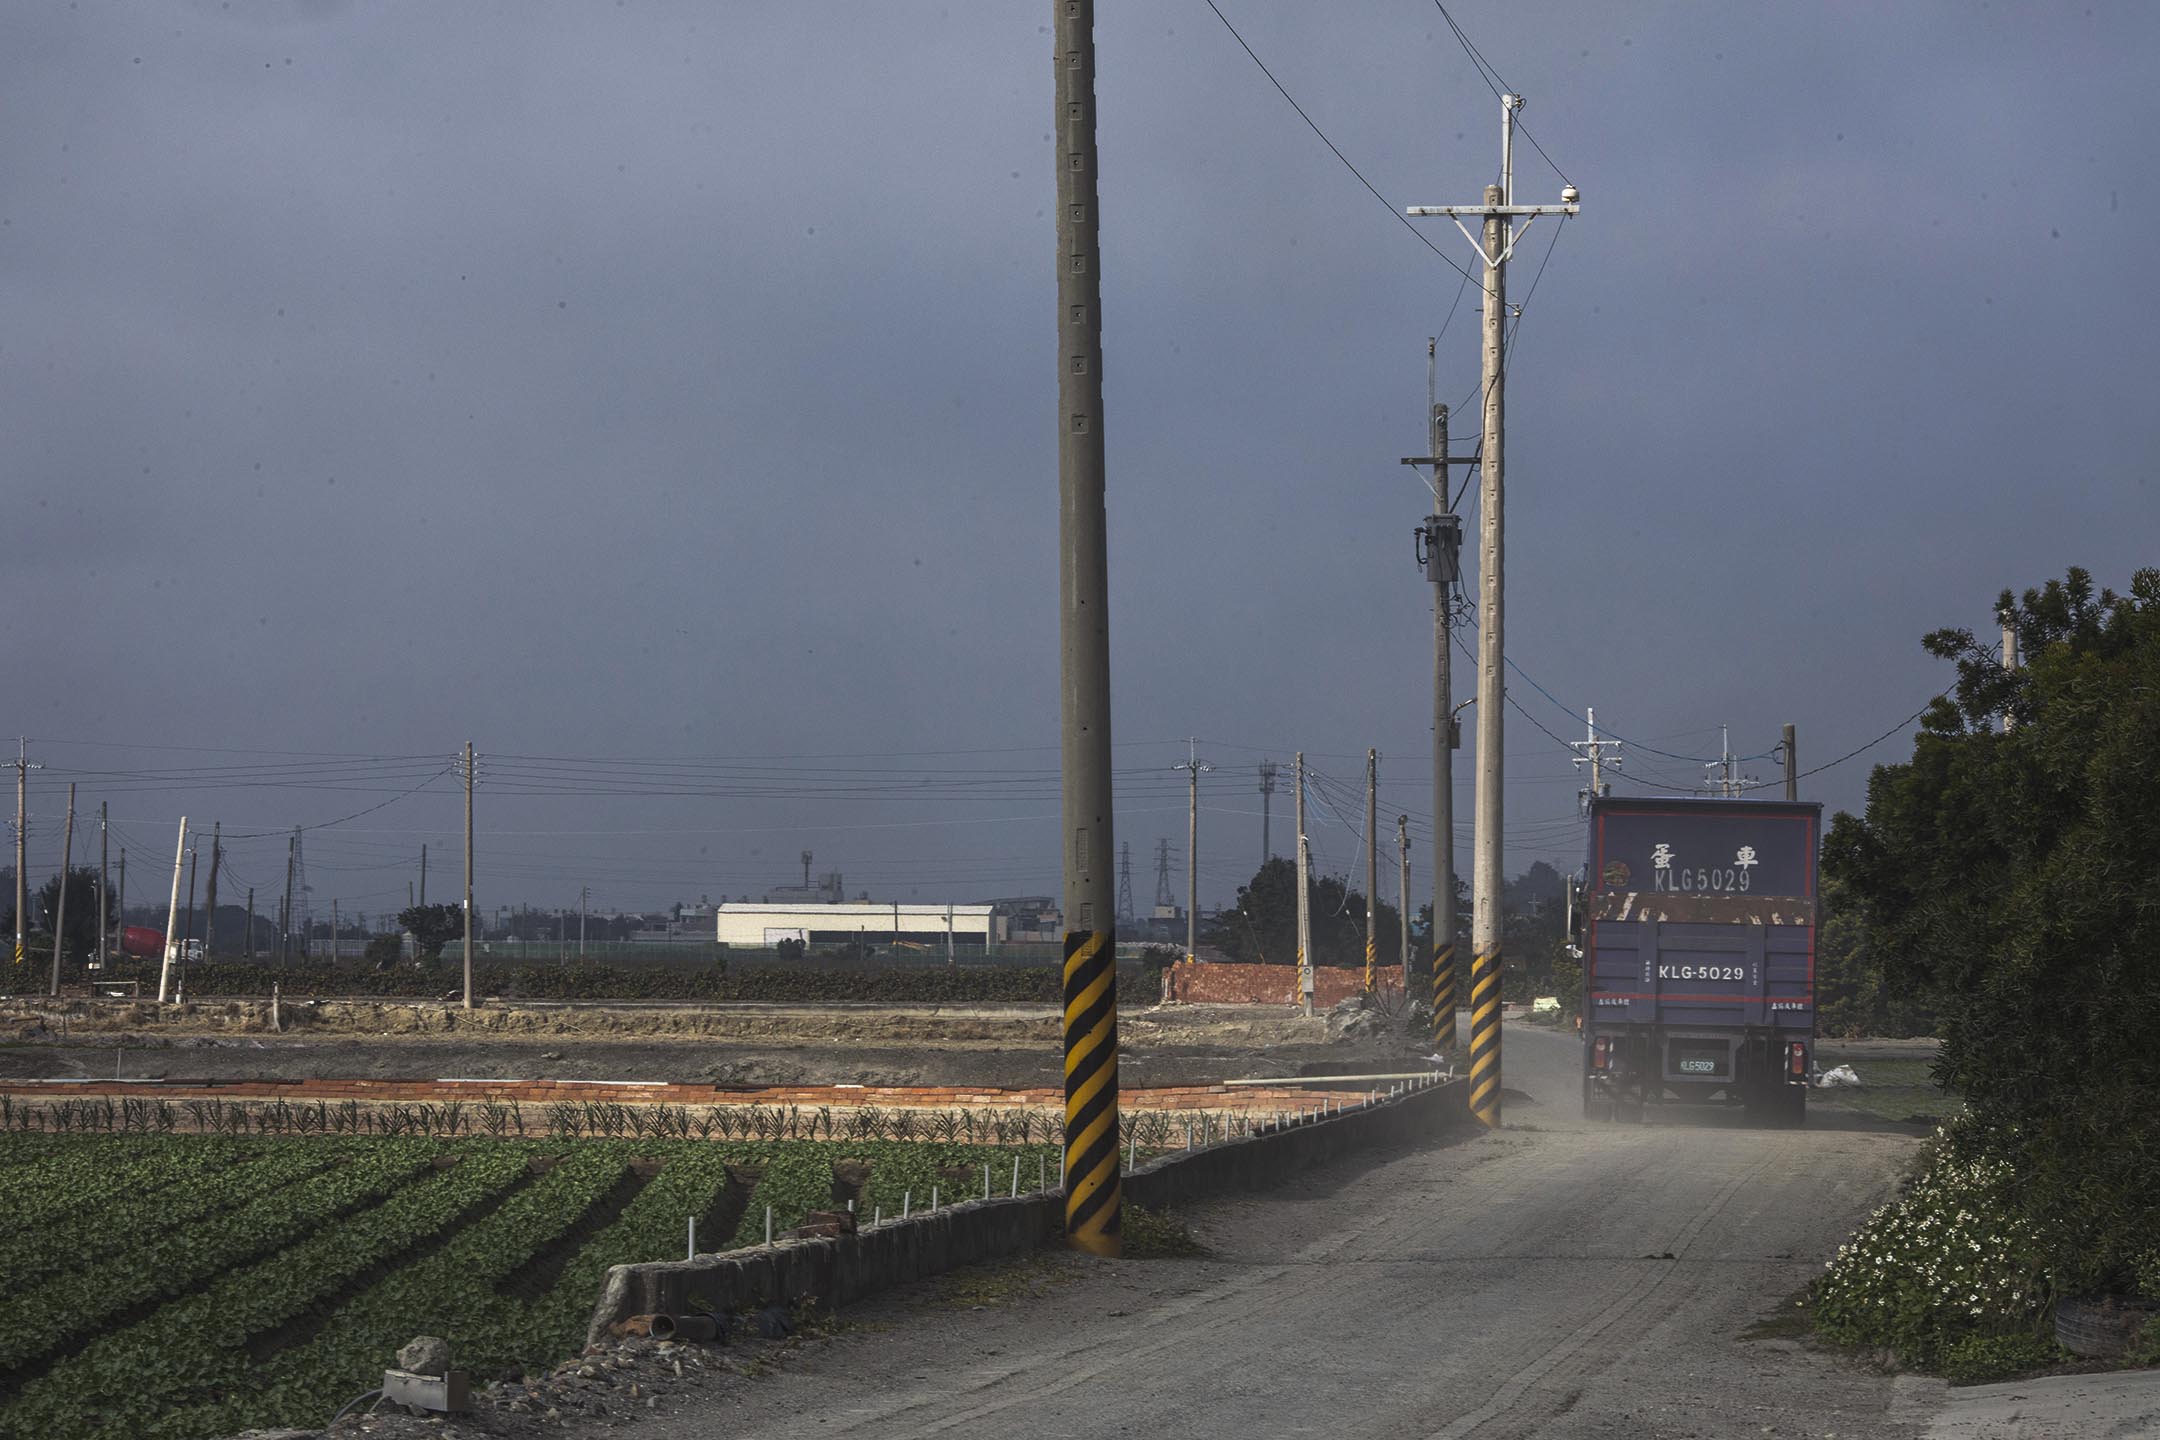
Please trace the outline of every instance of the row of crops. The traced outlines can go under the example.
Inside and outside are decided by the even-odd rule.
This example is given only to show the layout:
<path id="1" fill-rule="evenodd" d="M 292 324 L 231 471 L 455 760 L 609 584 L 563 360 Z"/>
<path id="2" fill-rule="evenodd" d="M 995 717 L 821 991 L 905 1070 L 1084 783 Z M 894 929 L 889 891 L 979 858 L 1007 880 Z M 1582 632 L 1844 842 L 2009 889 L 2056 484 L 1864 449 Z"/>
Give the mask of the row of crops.
<path id="1" fill-rule="evenodd" d="M 606 1102 L 559 1102 L 529 1107 L 517 1101 L 392 1102 L 183 1099 L 102 1096 L 60 1100 L 25 1099 L 0 1092 L 0 1131 L 66 1134 L 197 1134 L 319 1137 L 331 1136 L 645 1139 L 789 1141 L 795 1140 L 1010 1145 L 1053 1144 L 1062 1136 L 1063 1111 L 1004 1106 L 942 1108 L 731 1104 L 707 1106 Z M 1247 1134 L 1278 1117 L 1257 1117 L 1239 1112 L 1121 1110 L 1121 1143 L 1143 1152 Z"/>
<path id="2" fill-rule="evenodd" d="M 193 1440 L 255 1427 L 316 1424 L 377 1381 L 399 1345 L 420 1332 L 447 1336 L 461 1365 L 482 1380 L 537 1369 L 575 1352 L 608 1265 L 681 1256 L 688 1218 L 697 1217 L 701 1251 L 762 1241 L 768 1206 L 779 1230 L 835 1203 L 835 1162 L 868 1162 L 857 1208 L 874 1213 L 980 1196 L 985 1164 L 996 1193 L 1057 1179 L 1054 1148 L 905 1142 L 437 1137 L 94 1134 L 0 1133 L 0 1388 L 0 1437 L 131 1436 Z"/>

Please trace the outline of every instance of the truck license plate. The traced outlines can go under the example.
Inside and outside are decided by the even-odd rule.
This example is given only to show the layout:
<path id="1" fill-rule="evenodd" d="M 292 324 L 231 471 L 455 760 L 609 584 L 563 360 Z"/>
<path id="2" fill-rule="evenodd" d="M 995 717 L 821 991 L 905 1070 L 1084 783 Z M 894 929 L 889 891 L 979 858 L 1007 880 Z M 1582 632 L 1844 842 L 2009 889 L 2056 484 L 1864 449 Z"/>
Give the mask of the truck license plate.
<path id="1" fill-rule="evenodd" d="M 1683 1058 L 1679 1063 L 1679 1070 L 1684 1073 L 1716 1074 L 1719 1069 L 1718 1061 L 1711 1058 Z"/>

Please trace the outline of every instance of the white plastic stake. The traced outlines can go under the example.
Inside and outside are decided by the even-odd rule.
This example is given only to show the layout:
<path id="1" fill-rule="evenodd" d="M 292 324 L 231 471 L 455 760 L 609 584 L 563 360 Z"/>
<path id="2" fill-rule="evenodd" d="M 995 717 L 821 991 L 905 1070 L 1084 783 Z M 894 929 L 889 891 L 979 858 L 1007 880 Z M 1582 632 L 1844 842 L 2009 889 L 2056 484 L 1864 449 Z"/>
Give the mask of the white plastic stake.
<path id="1" fill-rule="evenodd" d="M 912 1194 L 911 1190 L 906 1190 L 903 1196 L 903 1204 L 902 1219 L 908 1218 L 911 1212 L 911 1198 Z"/>
<path id="2" fill-rule="evenodd" d="M 696 1217 L 693 1215 L 688 1218 L 686 1259 L 694 1259 L 696 1255 Z"/>
<path id="3" fill-rule="evenodd" d="M 768 1247 L 773 1244 L 773 1213 L 771 1205 L 766 1205 L 765 1210 L 765 1242 Z"/>
<path id="4" fill-rule="evenodd" d="M 1011 1181 L 1010 1198 L 1016 1198 L 1018 1193 L 1018 1187 L 1020 1175 L 1020 1158 L 1016 1155 L 1013 1160 Z"/>
<path id="5" fill-rule="evenodd" d="M 939 1201 L 939 1188 L 934 1185 L 931 1193 L 930 1202 L 930 1209 L 933 1213 L 938 1207 Z"/>
<path id="6" fill-rule="evenodd" d="M 882 1206 L 874 1207 L 873 1227 L 882 1224 Z"/>
<path id="7" fill-rule="evenodd" d="M 983 1184 L 985 1200 L 991 1198 L 990 1177 L 990 1166 L 988 1162 L 983 1163 Z"/>

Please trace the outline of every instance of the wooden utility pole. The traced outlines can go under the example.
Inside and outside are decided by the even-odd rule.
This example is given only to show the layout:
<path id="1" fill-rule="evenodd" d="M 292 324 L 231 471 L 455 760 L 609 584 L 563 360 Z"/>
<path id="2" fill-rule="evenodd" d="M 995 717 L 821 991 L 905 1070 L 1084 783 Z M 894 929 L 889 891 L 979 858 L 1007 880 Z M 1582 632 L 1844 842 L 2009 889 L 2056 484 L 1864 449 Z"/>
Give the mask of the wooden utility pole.
<path id="1" fill-rule="evenodd" d="M 1784 798 L 1788 801 L 1798 801 L 1797 780 L 1796 726 L 1792 724 L 1784 724 L 1780 748 L 1784 766 Z"/>
<path id="2" fill-rule="evenodd" d="M 1115 977 L 1115 872 L 1101 325 L 1101 265 L 1096 126 L 1094 0 L 1053 0 L 1057 306 L 1058 310 L 1059 578 L 1065 1120 L 1065 1229 L 1069 1246 L 1112 1258 L 1120 1254 L 1121 1197 Z"/>
<path id="3" fill-rule="evenodd" d="M 1314 1014 L 1315 985 L 1314 962 L 1311 947 L 1310 912 L 1310 869 L 1305 810 L 1305 774 L 1303 751 L 1295 754 L 1295 807 L 1297 894 L 1297 959 L 1299 992 L 1304 1013 L 1308 1018 Z"/>
<path id="4" fill-rule="evenodd" d="M 204 954 L 206 959 L 214 957 L 215 943 L 215 921 L 222 852 L 221 847 L 221 822 L 214 822 L 212 856 L 205 896 L 205 921 Z"/>
<path id="5" fill-rule="evenodd" d="M 163 952 L 158 993 L 158 1004 L 166 1003 L 170 995 L 170 981 L 179 917 L 179 890 L 187 845 L 187 821 L 184 815 L 180 820 Z"/>
<path id="6" fill-rule="evenodd" d="M 463 993 L 464 1009 L 473 1009 L 474 923 L 473 900 L 474 868 L 474 751 L 469 740 L 464 749 L 463 764 L 465 783 Z"/>
<path id="7" fill-rule="evenodd" d="M 70 781 L 63 844 L 63 858 L 54 916 L 54 941 L 50 988 L 49 994 L 56 997 L 59 993 L 65 929 L 65 918 L 75 812 L 76 784 Z"/>
<path id="8" fill-rule="evenodd" d="M 1374 992 L 1376 981 L 1377 937 L 1377 750 L 1369 747 L 1367 761 L 1367 804 L 1365 846 L 1368 861 L 1364 989 L 1368 996 Z"/>

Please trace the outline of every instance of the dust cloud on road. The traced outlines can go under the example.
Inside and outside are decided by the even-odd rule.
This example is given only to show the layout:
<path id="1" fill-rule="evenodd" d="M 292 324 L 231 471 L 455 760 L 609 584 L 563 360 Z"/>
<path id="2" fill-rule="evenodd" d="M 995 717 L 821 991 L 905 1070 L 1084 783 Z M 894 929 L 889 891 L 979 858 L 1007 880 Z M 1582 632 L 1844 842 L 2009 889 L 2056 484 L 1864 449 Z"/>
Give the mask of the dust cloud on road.
<path id="1" fill-rule="evenodd" d="M 1069 1261 L 1068 1276 L 1034 1299 L 976 1309 L 904 1294 L 848 1311 L 851 1327 L 766 1376 L 637 1427 L 649 1439 L 837 1436 L 1093 1437 L 1173 1431 L 1185 1440 L 1257 1440 L 1266 1437 L 1902 1436 L 1919 1434 L 1941 1391 L 1939 1382 L 1888 1379 L 1751 1327 L 1781 1312 L 1856 1221 L 1890 1193 L 1916 1142 L 1851 1116 L 1819 1114 L 1801 1131 L 1750 1129 L 1735 1114 L 1677 1111 L 1619 1129 L 1582 1120 L 1574 1038 L 1516 1026 L 1507 1034 L 1508 1127 L 1303 1177 L 1269 1194 L 1208 1205 L 1183 1216 L 1213 1253 L 1204 1260 Z"/>

